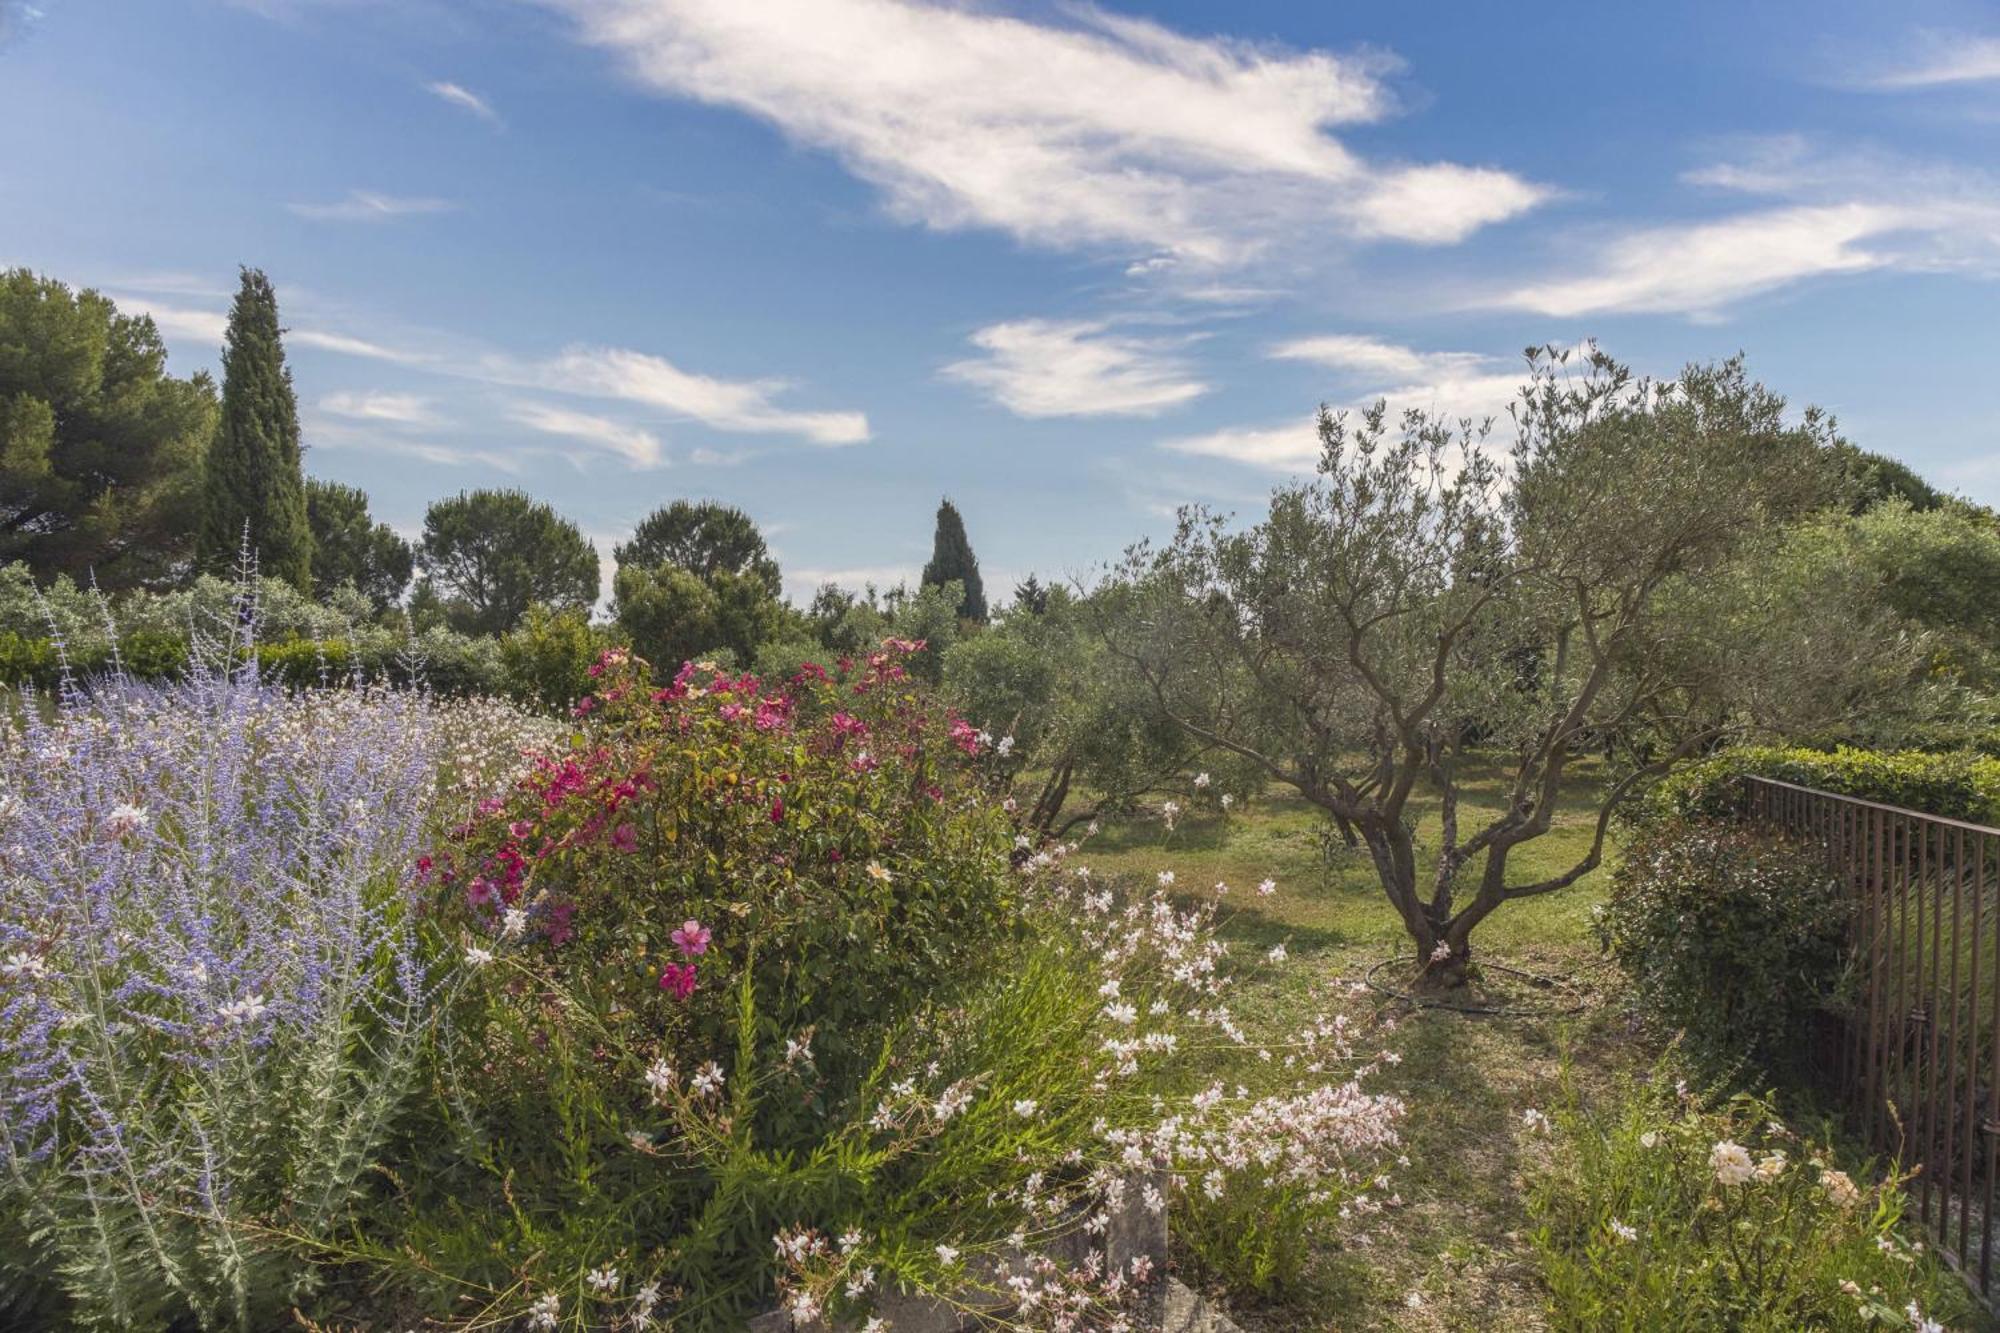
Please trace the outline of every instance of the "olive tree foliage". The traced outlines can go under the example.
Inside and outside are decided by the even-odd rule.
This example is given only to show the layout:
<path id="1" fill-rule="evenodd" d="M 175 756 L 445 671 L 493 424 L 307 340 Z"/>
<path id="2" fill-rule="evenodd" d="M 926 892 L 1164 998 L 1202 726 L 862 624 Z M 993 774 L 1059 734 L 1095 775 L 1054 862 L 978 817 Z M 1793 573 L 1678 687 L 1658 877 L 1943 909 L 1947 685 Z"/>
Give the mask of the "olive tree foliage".
<path id="1" fill-rule="evenodd" d="M 999 741 L 1012 739 L 998 761 L 1009 793 L 1020 797 L 1024 778 L 1033 795 L 1016 811 L 1017 824 L 1043 838 L 1057 839 L 1104 814 L 1129 810 L 1141 795 L 1169 789 L 1208 747 L 1159 711 L 1141 679 L 1107 649 L 1095 621 L 1106 609 L 1061 587 L 1041 589 L 1039 613 L 1023 600 L 986 631 L 957 642 L 943 656 L 943 686 L 955 709 Z M 1115 589 L 1102 597 L 1116 601 Z"/>
<path id="2" fill-rule="evenodd" d="M 1779 528 L 1836 496 L 1832 423 L 1814 410 L 1787 425 L 1782 400 L 1748 379 L 1739 358 L 1654 383 L 1589 349 L 1531 351 L 1507 449 L 1492 446 L 1490 427 L 1411 411 L 1392 421 L 1382 404 L 1354 419 L 1321 410 L 1317 475 L 1275 491 L 1265 520 L 1241 532 L 1202 510 L 1185 510 L 1170 545 L 1134 547 L 1114 577 L 1129 609 L 1105 623 L 1106 648 L 1142 680 L 1159 708 L 1198 741 L 1239 755 L 1355 831 L 1430 983 L 1457 984 L 1467 975 L 1473 930 L 1504 903 L 1564 889 L 1600 864 L 1614 812 L 1678 762 L 1748 728 L 1807 729 L 1906 683 L 1913 646 L 1905 635 L 1857 632 L 1839 589 L 1776 585 L 1755 559 Z M 1514 851 L 1549 832 L 1565 794 L 1586 785 L 1588 842 L 1572 863 L 1545 874 L 1516 873 Z M 1475 750 L 1504 774 L 1500 802 L 1468 797 L 1465 766 Z M 1438 843 L 1420 858 L 1415 805 L 1420 796 L 1437 800 Z"/>

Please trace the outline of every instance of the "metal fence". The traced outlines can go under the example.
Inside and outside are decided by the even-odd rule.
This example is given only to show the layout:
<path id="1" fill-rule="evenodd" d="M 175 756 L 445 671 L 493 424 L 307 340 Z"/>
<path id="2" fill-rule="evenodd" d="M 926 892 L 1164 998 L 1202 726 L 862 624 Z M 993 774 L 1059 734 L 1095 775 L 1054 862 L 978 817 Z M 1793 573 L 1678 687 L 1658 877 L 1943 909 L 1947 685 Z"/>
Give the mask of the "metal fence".
<path id="1" fill-rule="evenodd" d="M 1938 1249 L 1989 1307 L 1996 1305 L 1996 1149 L 2000 1149 L 2000 830 L 1771 780 L 1745 777 L 1740 810 L 1747 819 L 1784 830 L 1823 850 L 1830 867 L 1854 893 L 1855 972 L 1851 1004 L 1826 1014 L 1812 1062 L 1826 1089 L 1845 1101 L 1870 1147 L 1919 1170 L 1911 1186 L 1912 1213 L 1928 1229 Z"/>

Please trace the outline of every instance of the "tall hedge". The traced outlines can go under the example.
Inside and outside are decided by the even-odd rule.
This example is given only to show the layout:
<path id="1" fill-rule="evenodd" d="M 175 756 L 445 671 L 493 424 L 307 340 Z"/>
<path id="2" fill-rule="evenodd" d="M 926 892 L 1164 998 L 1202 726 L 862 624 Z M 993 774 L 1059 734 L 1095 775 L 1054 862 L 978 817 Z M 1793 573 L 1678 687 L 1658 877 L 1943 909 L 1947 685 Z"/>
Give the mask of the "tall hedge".
<path id="1" fill-rule="evenodd" d="M 1743 776 L 1756 776 L 1945 817 L 1983 823 L 2000 823 L 2000 759 L 1972 752 L 1876 751 L 1843 747 L 1830 752 L 1791 747 L 1738 747 L 1682 769 L 1656 787 L 1651 803 L 1652 814 L 1713 817 L 1733 812 Z"/>

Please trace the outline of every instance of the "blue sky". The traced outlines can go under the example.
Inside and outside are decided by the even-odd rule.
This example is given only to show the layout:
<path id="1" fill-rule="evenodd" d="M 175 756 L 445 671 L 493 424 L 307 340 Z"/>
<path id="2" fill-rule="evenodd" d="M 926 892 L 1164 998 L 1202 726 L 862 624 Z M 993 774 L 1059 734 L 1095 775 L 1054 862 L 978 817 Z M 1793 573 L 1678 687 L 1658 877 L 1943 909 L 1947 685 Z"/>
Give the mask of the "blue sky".
<path id="1" fill-rule="evenodd" d="M 550 501 L 608 549 L 653 506 L 684 495 L 739 503 L 763 523 L 797 596 L 822 579 L 890 581 L 916 573 L 941 493 L 959 502 L 991 585 L 1086 572 L 1193 500 L 1248 514 L 1276 479 L 1311 464 L 1313 406 L 1391 400 L 1476 415 L 1503 409 L 1525 345 L 1590 338 L 1646 372 L 1746 351 L 1754 373 L 1795 402 L 1827 406 L 1852 437 L 1982 501 L 2000 502 L 2000 14 L 1993 4 L 1693 3 L 1664 6 L 928 3 L 906 0 L 0 0 L 0 264 L 29 266 L 155 313 L 181 372 L 214 364 L 237 264 L 264 267 L 279 285 L 313 473 L 365 486 L 380 516 L 413 533 L 429 500 L 471 486 L 518 485 Z"/>

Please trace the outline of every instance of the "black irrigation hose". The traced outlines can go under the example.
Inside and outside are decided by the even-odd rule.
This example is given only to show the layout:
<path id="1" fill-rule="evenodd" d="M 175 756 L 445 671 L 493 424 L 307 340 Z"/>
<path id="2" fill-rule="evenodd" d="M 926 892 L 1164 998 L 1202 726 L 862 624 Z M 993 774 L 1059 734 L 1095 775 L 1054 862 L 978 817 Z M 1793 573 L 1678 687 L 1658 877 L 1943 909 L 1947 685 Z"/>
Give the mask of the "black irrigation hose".
<path id="1" fill-rule="evenodd" d="M 1376 980 L 1381 969 L 1406 962 L 1399 957 L 1378 961 L 1364 973 L 1364 984 L 1377 993 L 1418 1007 L 1477 1016 L 1516 1017 L 1558 1017 L 1581 1013 L 1588 1005 L 1587 998 L 1582 995 L 1572 975 L 1553 977 L 1491 962 L 1476 964 L 1480 969 L 1504 973 L 1519 978 L 1540 989 L 1551 991 L 1566 991 L 1576 1002 L 1566 1007 L 1559 1006 L 1469 1005 L 1451 1003 L 1434 996 L 1417 994 L 1393 988 Z"/>

